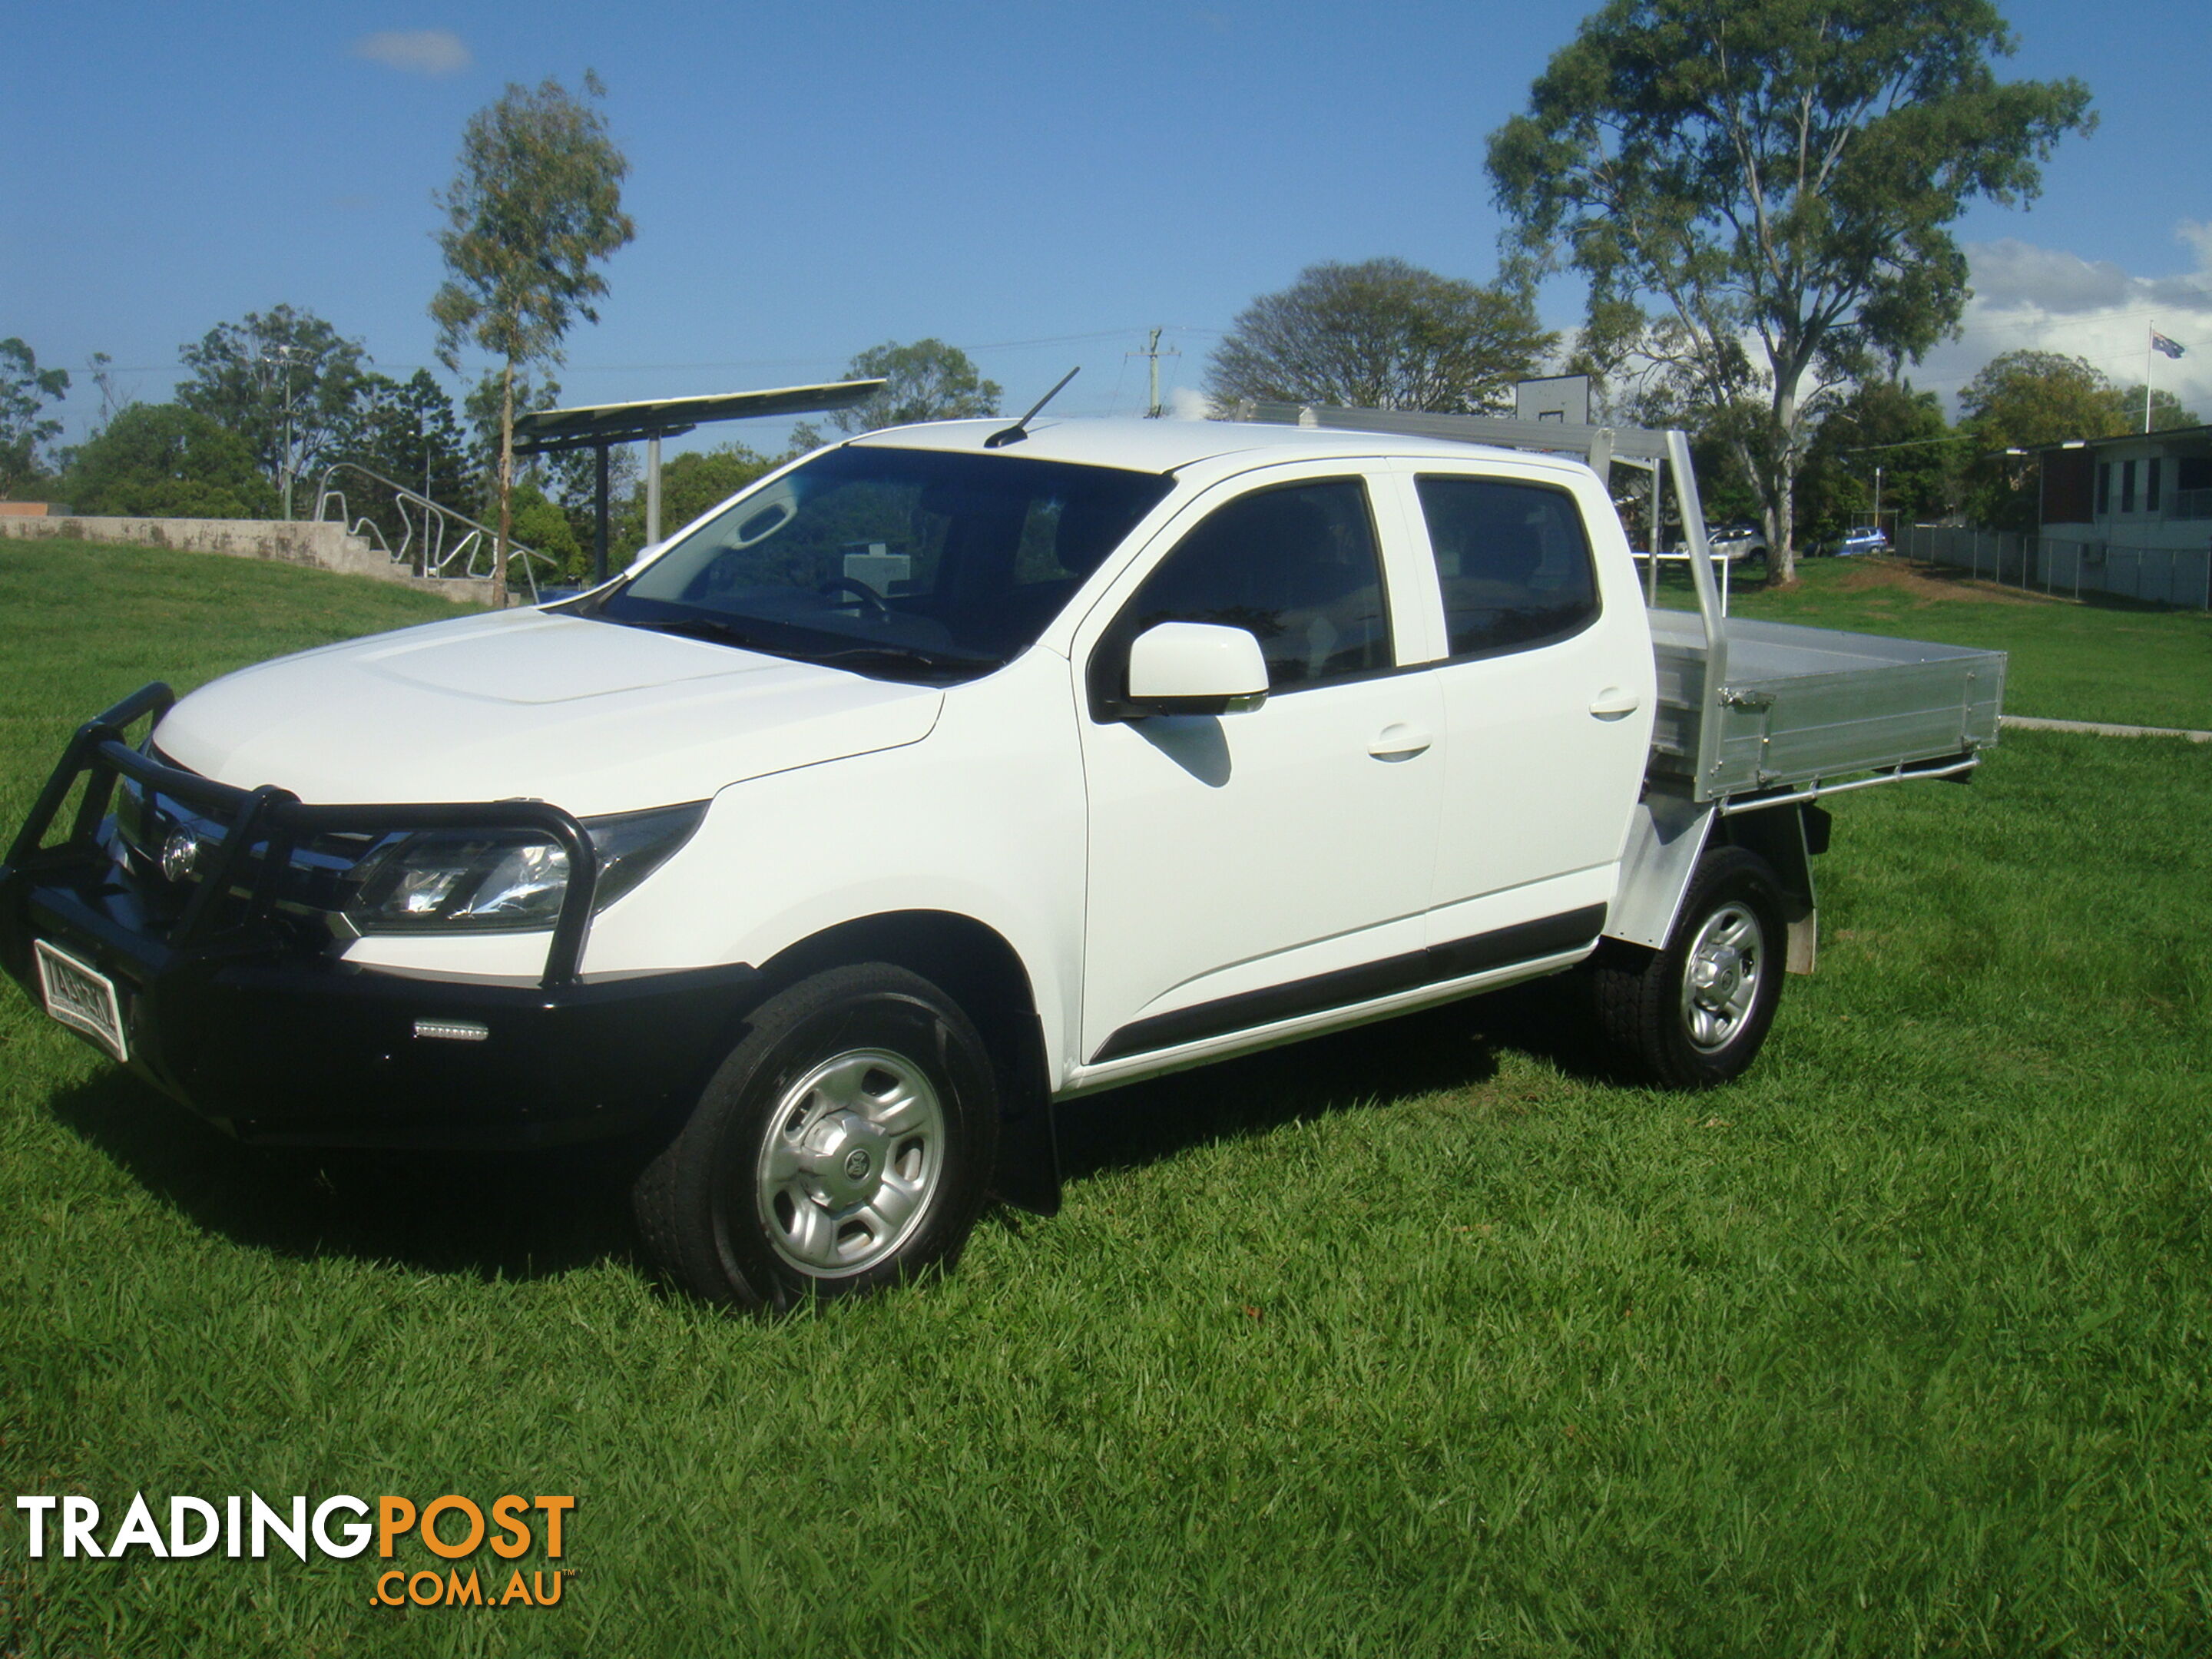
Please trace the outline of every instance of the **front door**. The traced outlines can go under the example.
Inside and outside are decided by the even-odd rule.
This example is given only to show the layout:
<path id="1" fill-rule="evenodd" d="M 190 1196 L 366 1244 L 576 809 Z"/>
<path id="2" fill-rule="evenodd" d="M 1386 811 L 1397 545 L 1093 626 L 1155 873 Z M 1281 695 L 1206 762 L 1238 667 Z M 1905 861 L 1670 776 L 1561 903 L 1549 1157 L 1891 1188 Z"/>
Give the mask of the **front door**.
<path id="1" fill-rule="evenodd" d="M 1083 1054 L 1092 1062 L 1192 1042 L 1397 988 L 1382 982 L 1421 952 L 1443 775 L 1439 694 L 1429 673 L 1399 671 L 1385 563 L 1386 542 L 1405 557 L 1402 523 L 1390 509 L 1379 529 L 1369 481 L 1337 464 L 1335 477 L 1294 468 L 1214 507 L 1101 611 L 1110 621 L 1080 635 L 1075 665 L 1091 708 L 1082 732 L 1090 822 Z M 1228 623 L 1255 633 L 1269 666 L 1270 696 L 1260 709 L 1218 716 L 1110 717 L 1130 639 L 1166 620 Z"/>

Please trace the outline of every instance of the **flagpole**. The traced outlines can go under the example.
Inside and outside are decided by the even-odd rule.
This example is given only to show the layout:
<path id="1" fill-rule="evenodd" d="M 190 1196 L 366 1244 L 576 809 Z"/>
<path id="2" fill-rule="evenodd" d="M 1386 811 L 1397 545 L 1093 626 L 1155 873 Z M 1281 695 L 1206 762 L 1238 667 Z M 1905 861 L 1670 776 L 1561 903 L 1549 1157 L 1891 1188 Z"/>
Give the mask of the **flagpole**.
<path id="1" fill-rule="evenodd" d="M 2155 342 L 2158 337 L 2154 324 L 2150 330 L 2150 342 L 2147 346 L 2145 398 L 2143 422 L 2143 432 L 2146 436 L 2151 434 L 2152 388 L 2151 380 L 2154 362 L 2157 354 Z"/>

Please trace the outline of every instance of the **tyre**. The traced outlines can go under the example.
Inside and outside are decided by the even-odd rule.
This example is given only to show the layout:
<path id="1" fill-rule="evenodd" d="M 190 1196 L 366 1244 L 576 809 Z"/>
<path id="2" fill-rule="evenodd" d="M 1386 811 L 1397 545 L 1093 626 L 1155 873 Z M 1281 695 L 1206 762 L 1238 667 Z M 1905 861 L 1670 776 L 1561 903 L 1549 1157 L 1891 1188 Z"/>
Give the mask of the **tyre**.
<path id="1" fill-rule="evenodd" d="M 1751 1066 L 1765 1038 L 1779 1000 L 1786 945 L 1786 921 L 1779 884 L 1766 861 L 1741 848 L 1722 847 L 1706 852 L 1693 876 L 1668 944 L 1657 951 L 1612 941 L 1594 962 L 1591 975 L 1598 1024 L 1614 1053 L 1640 1080 L 1675 1089 L 1703 1089 L 1731 1080 Z"/>
<path id="2" fill-rule="evenodd" d="M 782 1311 L 812 1298 L 866 1292 L 954 1262 L 982 1204 L 991 1170 L 999 1113 L 989 1060 L 975 1027 L 940 989 L 903 969 L 875 963 L 829 970 L 789 987 L 760 1006 L 680 1131 L 637 1177 L 633 1202 L 646 1241 L 674 1284 L 713 1304 Z"/>

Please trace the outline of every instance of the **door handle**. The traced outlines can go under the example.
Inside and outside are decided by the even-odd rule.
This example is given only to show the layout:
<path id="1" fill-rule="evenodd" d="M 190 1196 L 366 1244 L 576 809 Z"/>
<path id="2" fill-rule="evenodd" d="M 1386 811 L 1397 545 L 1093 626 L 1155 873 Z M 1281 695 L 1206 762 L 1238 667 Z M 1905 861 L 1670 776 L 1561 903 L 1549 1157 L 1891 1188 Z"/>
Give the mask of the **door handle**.
<path id="1" fill-rule="evenodd" d="M 1589 714 L 1599 720 L 1616 720 L 1633 713 L 1640 707 L 1640 700 L 1636 695 L 1616 687 L 1607 687 L 1589 706 Z"/>
<path id="2" fill-rule="evenodd" d="M 1367 750 L 1371 757 L 1386 761 L 1400 761 L 1418 756 L 1431 746 L 1433 739 L 1429 732 L 1403 722 L 1394 722 L 1382 729 L 1370 743 Z"/>

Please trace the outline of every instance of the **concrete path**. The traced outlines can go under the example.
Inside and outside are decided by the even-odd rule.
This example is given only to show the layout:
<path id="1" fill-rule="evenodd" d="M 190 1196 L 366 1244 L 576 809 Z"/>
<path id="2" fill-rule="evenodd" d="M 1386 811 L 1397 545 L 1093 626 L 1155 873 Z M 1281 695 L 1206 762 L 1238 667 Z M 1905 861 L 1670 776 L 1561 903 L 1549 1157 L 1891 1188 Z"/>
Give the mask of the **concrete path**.
<path id="1" fill-rule="evenodd" d="M 2154 727 L 2009 715 L 2000 716 L 2002 726 L 2120 737 L 2179 737 L 2195 743 L 2212 743 L 2212 731 Z"/>

